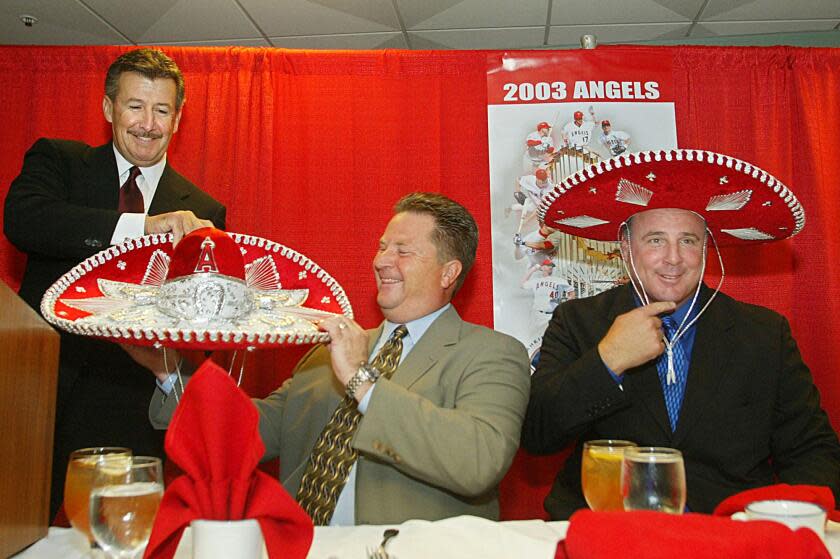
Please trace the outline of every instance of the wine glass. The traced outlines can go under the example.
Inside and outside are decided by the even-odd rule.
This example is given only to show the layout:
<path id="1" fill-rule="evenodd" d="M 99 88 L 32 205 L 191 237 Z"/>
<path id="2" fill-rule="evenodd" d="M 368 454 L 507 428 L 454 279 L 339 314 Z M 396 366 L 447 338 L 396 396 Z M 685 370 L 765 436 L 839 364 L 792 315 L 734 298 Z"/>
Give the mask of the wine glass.
<path id="1" fill-rule="evenodd" d="M 149 540 L 157 511 L 163 495 L 163 480 L 161 460 L 155 457 L 141 456 L 130 456 L 104 460 L 96 466 L 90 500 L 90 524 L 95 540 L 108 556 L 118 559 L 128 559 L 140 557 Z"/>
<path id="2" fill-rule="evenodd" d="M 608 440 L 590 440 L 584 443 L 581 468 L 581 481 L 584 496 L 589 507 L 595 511 L 622 511 L 623 507 L 620 484 L 622 457 L 627 449 L 635 447 L 635 443 L 624 440 Z"/>
<path id="3" fill-rule="evenodd" d="M 73 527 L 84 534 L 92 546 L 94 544 L 94 539 L 89 527 L 89 500 L 96 464 L 109 456 L 121 456 L 126 457 L 132 454 L 131 449 L 120 447 L 94 447 L 75 450 L 70 455 L 67 469 L 64 492 L 64 505 L 65 513 Z"/>
<path id="4" fill-rule="evenodd" d="M 652 510 L 682 515 L 685 507 L 686 497 L 686 486 L 684 460 L 680 450 L 662 447 L 638 447 L 625 451 L 621 473 L 621 490 L 625 510 Z"/>

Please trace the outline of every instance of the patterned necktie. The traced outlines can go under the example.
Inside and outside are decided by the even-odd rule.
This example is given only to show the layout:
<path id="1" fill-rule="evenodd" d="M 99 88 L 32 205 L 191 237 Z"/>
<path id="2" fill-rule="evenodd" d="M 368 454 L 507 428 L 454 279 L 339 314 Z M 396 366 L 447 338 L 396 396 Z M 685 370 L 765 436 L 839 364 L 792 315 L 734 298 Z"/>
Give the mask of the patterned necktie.
<path id="1" fill-rule="evenodd" d="M 141 174 L 139 167 L 132 166 L 128 177 L 126 181 L 120 189 L 119 196 L 118 213 L 144 213 L 144 199 L 142 193 L 138 187 L 136 180 L 137 176 Z"/>
<path id="2" fill-rule="evenodd" d="M 357 451 L 349 445 L 361 418 L 355 399 L 346 396 L 335 411 L 319 437 L 313 449 L 296 498 L 304 510 L 309 514 L 316 525 L 327 525 L 332 517 L 338 498 L 345 484 L 351 468 L 357 458 Z M 379 371 L 381 375 L 390 378 L 399 363 L 402 350 L 402 339 L 407 333 L 406 325 L 400 325 L 394 331 L 372 361 L 371 366 Z"/>
<path id="3" fill-rule="evenodd" d="M 674 372 L 676 376 L 676 381 L 669 384 L 667 380 L 668 370 L 668 357 L 667 351 L 657 360 L 657 370 L 661 383 L 672 432 L 676 430 L 680 410 L 685 391 L 688 368 L 688 360 L 683 345 L 682 336 L 672 347 L 672 355 Z M 668 315 L 662 318 L 662 324 L 665 335 L 669 341 L 673 340 L 676 333 L 677 326 L 672 316 Z"/>

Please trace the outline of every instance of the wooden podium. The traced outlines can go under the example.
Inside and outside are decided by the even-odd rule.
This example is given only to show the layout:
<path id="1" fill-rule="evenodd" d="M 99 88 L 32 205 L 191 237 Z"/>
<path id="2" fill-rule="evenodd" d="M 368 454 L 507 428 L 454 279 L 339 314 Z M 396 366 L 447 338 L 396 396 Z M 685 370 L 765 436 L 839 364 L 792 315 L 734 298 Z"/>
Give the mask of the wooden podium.
<path id="1" fill-rule="evenodd" d="M 0 557 L 6 557 L 21 550 L 46 535 L 49 524 L 49 502 L 59 343 L 59 335 L 7 285 L 0 280 L 0 424 L 2 431 L 0 438 Z"/>

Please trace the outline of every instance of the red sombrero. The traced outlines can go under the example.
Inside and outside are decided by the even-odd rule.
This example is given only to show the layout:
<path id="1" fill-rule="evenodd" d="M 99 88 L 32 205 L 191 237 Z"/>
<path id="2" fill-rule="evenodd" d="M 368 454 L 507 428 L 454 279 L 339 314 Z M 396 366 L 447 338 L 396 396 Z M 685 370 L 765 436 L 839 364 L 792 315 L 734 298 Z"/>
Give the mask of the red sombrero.
<path id="1" fill-rule="evenodd" d="M 570 234 L 594 240 L 617 241 L 619 225 L 635 214 L 646 210 L 664 208 L 679 208 L 693 211 L 702 216 L 720 245 L 742 244 L 783 239 L 797 234 L 805 225 L 805 211 L 791 190 L 764 170 L 732 157 L 707 151 L 675 149 L 624 154 L 595 164 L 568 177 L 543 197 L 539 211 L 539 218 L 542 223 Z"/>
<path id="2" fill-rule="evenodd" d="M 41 303 L 42 315 L 54 325 L 75 334 L 95 336 L 138 345 L 161 345 L 174 348 L 207 350 L 270 347 L 285 344 L 306 344 L 327 341 L 328 335 L 317 328 L 317 321 L 335 314 L 354 315 L 342 287 L 313 261 L 288 247 L 262 238 L 204 228 L 185 236 L 173 251 L 171 234 L 146 236 L 113 246 L 87 259 L 68 272 L 46 291 Z"/>

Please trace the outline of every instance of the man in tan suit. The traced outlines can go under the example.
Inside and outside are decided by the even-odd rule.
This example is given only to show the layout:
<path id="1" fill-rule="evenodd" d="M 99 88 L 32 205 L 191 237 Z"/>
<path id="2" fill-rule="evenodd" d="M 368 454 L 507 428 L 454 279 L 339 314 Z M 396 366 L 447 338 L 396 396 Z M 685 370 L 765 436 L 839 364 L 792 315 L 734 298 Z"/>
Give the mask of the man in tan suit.
<path id="1" fill-rule="evenodd" d="M 300 361 L 292 377 L 266 399 L 254 401 L 260 412 L 260 431 L 267 450 L 265 458 L 279 457 L 283 484 L 319 522 L 337 525 L 397 523 L 414 518 L 431 520 L 466 514 L 498 519 L 498 485 L 516 453 L 530 385 L 528 358 L 524 347 L 512 337 L 461 320 L 450 302 L 474 262 L 478 238 L 477 226 L 466 208 L 439 194 L 413 193 L 400 200 L 381 239 L 373 263 L 378 290 L 377 301 L 385 320 L 377 329 L 366 331 L 353 321 L 339 316 L 323 323 L 332 343 L 316 347 Z M 301 480 L 315 477 L 312 454 L 336 409 L 344 399 L 360 416 L 348 441 L 352 457 L 325 515 L 320 518 L 308 507 L 313 482 Z M 149 411 L 154 424 L 164 427 L 175 403 L 158 391 Z M 401 336 L 401 348 L 394 371 L 377 370 L 383 348 Z M 321 457 L 330 471 L 335 472 L 330 454 Z"/>

